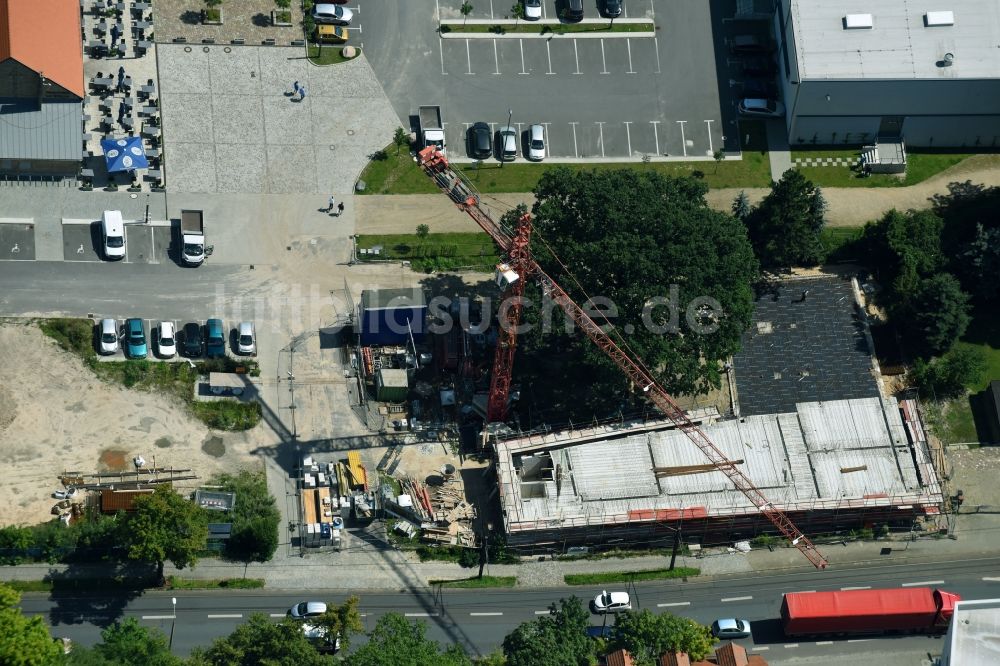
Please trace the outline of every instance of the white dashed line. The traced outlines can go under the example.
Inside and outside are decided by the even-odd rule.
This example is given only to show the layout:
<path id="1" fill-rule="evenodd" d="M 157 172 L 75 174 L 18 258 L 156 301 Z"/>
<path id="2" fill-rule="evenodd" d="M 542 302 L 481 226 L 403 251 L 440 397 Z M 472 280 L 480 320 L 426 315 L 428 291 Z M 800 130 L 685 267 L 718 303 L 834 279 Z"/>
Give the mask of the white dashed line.
<path id="1" fill-rule="evenodd" d="M 147 620 L 159 620 L 174 619 L 174 615 L 143 615 L 140 619 Z"/>
<path id="2" fill-rule="evenodd" d="M 657 604 L 657 607 L 668 607 L 685 606 L 689 606 L 690 602 L 681 602 L 661 603 Z"/>
<path id="3" fill-rule="evenodd" d="M 750 649 L 753 651 L 766 651 L 770 649 L 770 647 L 768 646 L 754 646 Z"/>
<path id="4" fill-rule="evenodd" d="M 866 590 L 871 589 L 871 586 L 851 586 L 847 587 L 842 587 L 840 591 Z"/>
<path id="5" fill-rule="evenodd" d="M 551 611 L 547 609 L 545 610 L 538 610 L 534 611 L 535 616 L 536 615 L 550 615 Z"/>
<path id="6" fill-rule="evenodd" d="M 436 617 L 439 615 L 436 613 L 405 613 L 404 616 L 407 617 Z"/>
<path id="7" fill-rule="evenodd" d="M 795 648 L 799 647 L 799 644 L 795 643 L 796 644 L 785 644 L 784 647 L 787 648 Z"/>
<path id="8" fill-rule="evenodd" d="M 909 583 L 905 583 L 901 584 L 901 587 L 916 587 L 923 586 L 940 585 L 946 582 L 943 580 L 935 580 L 933 581 L 924 581 Z"/>
<path id="9" fill-rule="evenodd" d="M 272 618 L 282 618 L 286 617 L 286 613 L 271 613 L 268 615 Z"/>
<path id="10" fill-rule="evenodd" d="M 799 594 L 814 593 L 817 591 L 815 590 L 804 590 L 800 591 L 795 591 L 788 593 L 791 594 Z"/>
<path id="11" fill-rule="evenodd" d="M 209 619 L 238 619 L 244 616 L 241 614 L 208 614 L 206 617 Z"/>
<path id="12" fill-rule="evenodd" d="M 985 581 L 996 582 L 1000 582 L 1000 577 L 983 577 L 982 580 Z"/>
<path id="13" fill-rule="evenodd" d="M 470 612 L 470 616 L 478 617 L 493 616 L 501 616 L 504 614 L 501 612 Z"/>
<path id="14" fill-rule="evenodd" d="M 848 639 L 847 643 L 852 643 L 867 642 L 873 639 Z"/>
<path id="15" fill-rule="evenodd" d="M 721 602 L 727 602 L 742 601 L 751 600 L 754 598 L 751 596 L 743 596 L 739 597 L 723 598 L 722 597 Z"/>
<path id="16" fill-rule="evenodd" d="M 822 645 L 832 645 L 834 641 L 819 641 L 815 643 L 817 646 Z"/>

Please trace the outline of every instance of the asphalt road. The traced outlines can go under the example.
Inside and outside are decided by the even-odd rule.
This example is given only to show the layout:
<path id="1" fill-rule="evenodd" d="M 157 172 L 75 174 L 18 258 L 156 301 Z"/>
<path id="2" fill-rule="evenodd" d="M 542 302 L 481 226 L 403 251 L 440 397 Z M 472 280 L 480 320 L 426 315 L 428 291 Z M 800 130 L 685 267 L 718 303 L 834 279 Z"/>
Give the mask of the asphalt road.
<path id="1" fill-rule="evenodd" d="M 634 607 L 679 613 L 705 623 L 721 617 L 739 617 L 752 621 L 753 637 L 739 642 L 776 664 L 817 663 L 845 663 L 852 658 L 889 666 L 927 663 L 927 655 L 940 654 L 943 639 L 923 636 L 789 642 L 782 634 L 777 619 L 781 596 L 784 592 L 869 587 L 934 586 L 970 599 L 1000 596 L 1000 557 L 927 564 L 888 565 L 844 570 L 746 577 L 738 576 L 691 582 L 649 582 L 620 587 L 631 591 Z M 26 613 L 42 615 L 53 627 L 53 633 L 87 645 L 99 639 L 100 628 L 125 617 L 137 617 L 145 626 L 156 627 L 169 634 L 173 625 L 173 649 L 182 654 L 227 634 L 254 611 L 280 619 L 291 605 L 303 600 L 343 601 L 346 592 L 315 590 L 309 592 L 265 591 L 178 591 L 175 621 L 170 593 L 147 593 L 132 597 L 101 595 L 25 595 L 21 605 Z M 359 592 L 366 628 L 372 628 L 380 615 L 393 610 L 428 623 L 428 636 L 442 643 L 460 643 L 473 652 L 485 653 L 497 648 L 504 635 L 520 623 L 534 618 L 559 598 L 574 593 L 582 599 L 592 598 L 600 589 L 586 586 L 567 590 L 413 590 L 392 594 Z M 593 623 L 598 626 L 603 619 L 595 615 Z"/>
<path id="2" fill-rule="evenodd" d="M 436 4 L 371 0 L 363 7 L 365 52 L 404 126 L 422 103 L 441 105 L 448 144 L 454 156 L 464 155 L 464 130 L 477 121 L 489 122 L 495 130 L 506 123 L 512 110 L 512 123 L 523 131 L 533 122 L 545 125 L 549 156 L 568 158 L 614 158 L 663 155 L 704 157 L 721 147 L 733 115 L 728 93 L 726 53 L 722 38 L 714 36 L 713 25 L 721 25 L 722 14 L 731 15 L 734 4 L 728 0 L 667 2 L 663 0 L 629 0 L 625 10 L 629 18 L 654 18 L 657 28 L 655 37 L 557 38 L 442 38 L 437 32 L 436 15 L 458 19 L 460 0 L 441 0 Z M 510 9 L 495 2 L 476 2 L 470 18 L 503 17 Z M 737 149 L 736 132 L 728 132 L 726 148 Z M 545 0 L 546 16 L 556 16 L 554 0 Z M 587 4 L 587 17 L 597 18 L 596 5 Z"/>

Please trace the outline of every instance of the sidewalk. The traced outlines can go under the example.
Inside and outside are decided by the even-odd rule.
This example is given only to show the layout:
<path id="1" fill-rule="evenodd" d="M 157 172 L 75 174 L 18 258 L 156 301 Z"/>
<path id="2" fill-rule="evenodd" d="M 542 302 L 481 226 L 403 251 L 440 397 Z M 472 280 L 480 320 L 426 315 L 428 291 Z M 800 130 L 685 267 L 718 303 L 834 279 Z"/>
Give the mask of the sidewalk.
<path id="1" fill-rule="evenodd" d="M 441 562 L 420 563 L 414 554 L 365 546 L 356 550 L 304 557 L 285 557 L 285 548 L 278 548 L 277 559 L 265 565 L 253 564 L 246 569 L 246 577 L 264 579 L 269 589 L 390 590 L 415 590 L 429 587 L 429 581 L 467 578 L 477 575 L 477 570 Z M 819 549 L 829 561 L 828 573 L 847 572 L 852 568 L 866 565 L 913 564 L 995 557 L 1000 515 L 962 514 L 958 521 L 957 538 L 922 538 L 915 541 L 880 541 L 822 545 Z M 668 567 L 669 558 L 661 556 L 642 557 L 565 561 L 532 558 L 519 565 L 490 565 L 489 574 L 496 576 L 516 576 L 519 588 L 563 588 L 565 574 L 659 569 Z M 737 574 L 809 573 L 814 570 L 796 548 L 781 547 L 772 552 L 765 548 L 745 554 L 733 553 L 699 557 L 678 557 L 677 566 L 697 567 L 703 572 L 699 579 Z M 96 578 L 108 575 L 107 564 L 75 565 L 28 564 L 0 568 L 0 580 L 38 580 L 57 572 L 71 577 Z M 179 571 L 168 564 L 164 574 L 196 579 L 240 578 L 244 576 L 244 565 L 204 559 L 193 569 Z"/>

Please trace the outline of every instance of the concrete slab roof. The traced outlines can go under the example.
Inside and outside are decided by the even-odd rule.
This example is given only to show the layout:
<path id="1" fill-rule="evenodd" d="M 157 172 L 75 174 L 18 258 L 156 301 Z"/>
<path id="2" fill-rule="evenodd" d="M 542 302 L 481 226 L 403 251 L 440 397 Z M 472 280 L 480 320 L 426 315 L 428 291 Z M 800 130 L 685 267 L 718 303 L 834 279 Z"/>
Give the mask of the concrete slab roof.
<path id="1" fill-rule="evenodd" d="M 829 79 L 912 79 L 995 78 L 1000 76 L 1000 3 L 977 0 L 943 0 L 929 4 L 915 0 L 842 0 L 836 3 L 825 0 L 790 0 L 791 21 L 794 36 L 799 75 L 802 80 Z M 928 25 L 927 13 L 932 12 L 951 12 L 953 24 Z M 847 28 L 847 15 L 871 17 L 871 27 Z M 950 66 L 940 66 L 946 53 L 953 53 L 954 59 Z"/>
<path id="2" fill-rule="evenodd" d="M 836 276 L 780 281 L 758 292 L 751 328 L 743 335 L 742 348 L 733 358 L 733 368 L 740 412 L 743 416 L 794 412 L 798 403 L 872 397 L 879 395 L 863 323 L 858 317 L 851 282 Z"/>

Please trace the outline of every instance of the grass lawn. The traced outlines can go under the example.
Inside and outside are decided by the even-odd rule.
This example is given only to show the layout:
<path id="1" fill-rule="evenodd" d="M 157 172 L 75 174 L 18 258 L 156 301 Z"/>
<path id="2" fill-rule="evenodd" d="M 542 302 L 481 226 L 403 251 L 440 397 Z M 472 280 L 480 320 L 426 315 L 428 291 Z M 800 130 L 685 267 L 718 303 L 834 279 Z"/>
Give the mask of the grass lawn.
<path id="1" fill-rule="evenodd" d="M 764 136 L 764 126 L 758 120 L 741 123 L 741 135 L 750 139 L 744 150 L 741 160 L 697 162 L 655 162 L 576 164 L 559 165 L 577 171 L 620 169 L 649 170 L 672 176 L 694 176 L 702 178 L 711 188 L 768 187 L 770 183 L 770 169 Z M 410 194 L 435 193 L 440 191 L 406 151 L 397 152 L 395 146 L 391 144 L 383 150 L 376 153 L 359 178 L 367 184 L 363 194 Z M 543 172 L 557 165 L 542 163 L 529 163 L 521 161 L 500 166 L 498 162 L 484 162 L 479 168 L 474 164 L 456 165 L 476 188 L 485 193 L 515 193 L 532 191 Z"/>
<path id="2" fill-rule="evenodd" d="M 556 34 L 602 32 L 655 32 L 654 22 L 636 23 L 611 23 L 606 24 L 583 23 L 550 25 L 541 25 L 530 22 L 523 22 L 515 25 L 503 24 L 456 24 L 452 23 L 442 24 L 440 30 L 441 34 L 452 33 L 499 33 Z"/>
<path id="3" fill-rule="evenodd" d="M 919 183 L 961 162 L 975 153 L 912 149 L 907 151 L 907 170 L 904 177 L 887 174 L 875 174 L 866 178 L 860 176 L 858 172 L 842 166 L 806 167 L 796 167 L 804 176 L 820 187 L 904 187 Z M 858 148 L 846 149 L 822 147 L 813 150 L 793 150 L 791 154 L 793 161 L 798 158 L 846 158 L 855 163 L 861 154 Z"/>
<path id="4" fill-rule="evenodd" d="M 858 253 L 854 243 L 860 239 L 864 227 L 825 227 L 821 233 L 821 241 L 826 251 L 827 262 L 843 262 L 859 259 Z"/>
<path id="5" fill-rule="evenodd" d="M 319 45 L 309 43 L 307 56 L 311 62 L 317 65 L 327 65 L 350 61 L 355 58 L 346 58 L 341 54 L 344 45 L 324 45 L 321 50 Z M 355 47 L 356 58 L 360 53 L 362 49 Z"/>
<path id="6" fill-rule="evenodd" d="M 264 579 L 249 578 L 245 579 L 241 578 L 231 579 L 191 579 L 181 578 L 174 576 L 167 576 L 167 589 L 183 589 L 187 590 L 200 589 L 256 589 L 264 587 L 265 583 Z"/>
<path id="7" fill-rule="evenodd" d="M 664 569 L 630 572 L 609 572 L 578 574 L 568 574 L 564 576 L 565 584 L 570 585 L 584 585 L 625 582 L 685 578 L 700 575 L 700 569 L 687 567 L 677 567 L 672 570 Z"/>
<path id="8" fill-rule="evenodd" d="M 499 258 L 496 247 L 488 235 L 483 232 L 453 232 L 428 234 L 425 238 L 420 238 L 415 234 L 361 235 L 357 236 L 358 260 L 409 260 L 414 270 L 426 272 L 444 271 L 465 268 L 488 272 L 492 272 Z M 376 257 L 361 254 L 359 250 L 372 248 L 381 245 L 380 254 Z"/>
<path id="9" fill-rule="evenodd" d="M 516 584 L 516 577 L 512 576 L 484 576 L 481 578 L 472 577 L 467 579 L 447 580 L 430 580 L 429 582 L 432 586 L 437 585 L 444 587 L 472 589 L 485 588 L 501 588 L 514 587 Z"/>

